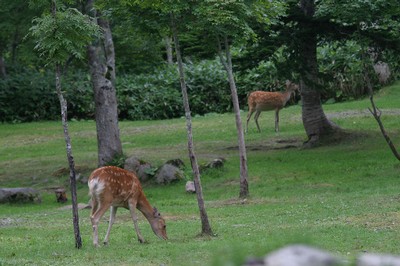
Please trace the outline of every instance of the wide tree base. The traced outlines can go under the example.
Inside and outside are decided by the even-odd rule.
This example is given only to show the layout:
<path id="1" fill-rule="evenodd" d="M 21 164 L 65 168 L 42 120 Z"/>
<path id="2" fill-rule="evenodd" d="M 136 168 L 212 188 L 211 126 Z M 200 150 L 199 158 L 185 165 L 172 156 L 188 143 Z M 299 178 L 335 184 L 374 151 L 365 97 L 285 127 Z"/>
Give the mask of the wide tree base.
<path id="1" fill-rule="evenodd" d="M 308 140 L 303 143 L 302 148 L 306 149 L 309 148 L 313 148 L 321 146 L 325 146 L 330 145 L 337 144 L 350 139 L 354 139 L 356 137 L 360 137 L 358 136 L 362 133 L 341 129 L 343 128 L 338 127 L 334 127 L 329 130 L 325 131 L 323 134 L 315 135 L 308 136 Z"/>

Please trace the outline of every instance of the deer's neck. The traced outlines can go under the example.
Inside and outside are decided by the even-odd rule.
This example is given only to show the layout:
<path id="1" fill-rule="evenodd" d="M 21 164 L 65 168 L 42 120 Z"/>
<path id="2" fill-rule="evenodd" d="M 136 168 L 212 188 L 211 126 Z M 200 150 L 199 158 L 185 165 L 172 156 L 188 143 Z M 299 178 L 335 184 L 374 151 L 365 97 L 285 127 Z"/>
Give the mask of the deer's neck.
<path id="1" fill-rule="evenodd" d="M 285 91 L 283 94 L 284 98 L 283 96 L 284 103 L 283 101 L 284 106 L 290 98 L 293 91 Z"/>
<path id="2" fill-rule="evenodd" d="M 150 222 L 152 221 L 154 217 L 153 213 L 154 213 L 153 207 L 152 207 L 143 193 L 140 193 L 142 194 L 138 197 L 137 208 L 140 212 L 141 211 L 148 221 Z"/>

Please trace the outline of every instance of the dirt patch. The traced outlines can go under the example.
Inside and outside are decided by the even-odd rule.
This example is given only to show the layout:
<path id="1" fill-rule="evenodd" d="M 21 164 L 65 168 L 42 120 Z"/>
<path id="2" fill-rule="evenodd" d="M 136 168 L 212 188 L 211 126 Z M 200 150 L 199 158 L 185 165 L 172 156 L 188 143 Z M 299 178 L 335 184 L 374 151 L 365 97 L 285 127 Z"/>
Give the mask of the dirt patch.
<path id="1" fill-rule="evenodd" d="M 346 217 L 344 223 L 351 224 L 355 226 L 360 226 L 377 231 L 382 230 L 398 230 L 400 227 L 400 214 L 397 212 L 390 212 L 381 214 L 372 213 L 355 216 L 350 216 Z"/>
<path id="2" fill-rule="evenodd" d="M 246 150 L 253 151 L 258 151 L 275 150 L 294 149 L 301 148 L 303 144 L 303 141 L 299 139 L 271 139 L 273 140 L 266 141 L 258 144 L 250 145 L 246 145 Z M 238 150 L 238 146 L 230 146 L 223 149 L 230 150 Z"/>
<path id="3" fill-rule="evenodd" d="M 209 202 L 211 208 L 212 207 L 222 207 L 234 205 L 241 205 L 260 204 L 266 204 L 279 202 L 276 200 L 268 199 L 244 199 L 234 198 L 232 199 L 223 200 L 219 201 L 215 201 Z"/>
<path id="4" fill-rule="evenodd" d="M 56 177 L 69 176 L 70 172 L 70 169 L 65 167 L 62 167 L 52 173 L 52 176 Z M 86 173 L 92 171 L 93 169 L 87 166 L 75 166 L 75 172 L 78 173 Z"/>
<path id="5" fill-rule="evenodd" d="M 79 203 L 78 202 L 77 206 L 79 210 L 84 209 L 89 209 L 91 208 L 89 204 Z M 72 209 L 72 205 L 68 205 L 66 206 L 64 206 L 57 209 L 61 210 L 70 210 Z"/>
<path id="6" fill-rule="evenodd" d="M 0 219 L 0 227 L 13 226 L 17 225 L 23 222 L 23 219 L 16 219 L 8 218 L 9 217 Z"/>
<path id="7" fill-rule="evenodd" d="M 372 117 L 372 116 L 369 110 L 367 109 L 363 110 L 350 110 L 338 112 L 328 113 L 326 114 L 328 119 L 337 118 L 359 117 L 368 117 L 368 116 Z M 382 113 L 382 115 L 400 115 L 400 109 L 395 108 L 393 109 L 380 109 Z"/>

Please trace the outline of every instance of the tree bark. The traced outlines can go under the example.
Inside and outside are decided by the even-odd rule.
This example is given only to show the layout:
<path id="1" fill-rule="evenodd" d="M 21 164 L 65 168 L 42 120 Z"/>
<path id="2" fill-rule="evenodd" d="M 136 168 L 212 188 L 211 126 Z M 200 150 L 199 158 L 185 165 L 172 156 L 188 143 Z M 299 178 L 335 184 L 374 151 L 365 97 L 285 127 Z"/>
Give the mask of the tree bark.
<path id="1" fill-rule="evenodd" d="M 73 157 L 72 152 L 72 147 L 68 129 L 67 114 L 67 102 L 64 98 L 62 94 L 61 87 L 61 69 L 58 63 L 56 66 L 56 89 L 60 104 L 61 110 L 61 116 L 66 146 L 67 157 L 69 165 L 70 173 L 70 177 L 71 195 L 72 203 L 73 223 L 75 239 L 75 247 L 79 249 L 82 247 L 82 241 L 80 233 L 79 224 L 79 219 L 77 203 L 76 180 L 75 166 Z"/>
<path id="2" fill-rule="evenodd" d="M 6 66 L 4 61 L 4 57 L 2 56 L 0 56 L 0 75 L 3 79 L 7 78 Z"/>
<path id="3" fill-rule="evenodd" d="M 103 166 L 110 162 L 117 157 L 122 155 L 122 147 L 120 139 L 118 121 L 118 116 L 117 101 L 115 85 L 115 57 L 113 41 L 109 23 L 104 19 L 98 18 L 98 25 L 102 27 L 104 34 L 103 38 L 95 42 L 97 43 L 88 46 L 88 53 L 91 77 L 94 92 L 95 108 L 95 114 L 98 145 L 98 165 Z M 91 0 L 86 3 L 88 7 L 94 6 Z"/>
<path id="4" fill-rule="evenodd" d="M 194 176 L 194 182 L 200 214 L 201 221 L 202 227 L 202 235 L 213 235 L 211 227 L 205 207 L 202 190 L 200 173 L 197 161 L 194 150 L 192 128 L 192 121 L 185 78 L 182 59 L 180 51 L 179 40 L 174 16 L 171 13 L 171 27 L 175 44 L 175 49 L 178 65 L 178 69 L 180 80 L 183 102 L 185 113 L 187 129 L 188 141 L 188 148 L 189 156 Z"/>
<path id="5" fill-rule="evenodd" d="M 299 52 L 301 61 L 304 65 L 303 71 L 301 73 L 300 87 L 302 102 L 302 117 L 303 123 L 308 139 L 305 145 L 311 147 L 317 144 L 322 137 L 328 136 L 340 128 L 336 125 L 328 120 L 323 110 L 319 92 L 317 88 L 318 80 L 317 46 L 317 32 L 312 21 L 315 11 L 315 5 L 314 0 L 300 0 L 300 8 L 304 15 L 304 19 L 299 22 L 299 26 L 301 27 L 300 46 Z"/>
<path id="6" fill-rule="evenodd" d="M 173 55 L 172 50 L 173 52 L 172 45 L 172 38 L 169 36 L 165 36 L 164 39 L 166 51 L 167 57 L 167 61 L 168 65 L 173 65 Z"/>
<path id="7" fill-rule="evenodd" d="M 381 112 L 378 107 L 376 107 L 373 97 L 373 90 L 371 82 L 367 72 L 365 72 L 364 77 L 365 82 L 367 87 L 372 108 L 368 108 L 371 113 L 374 117 L 378 124 L 381 132 L 384 138 L 396 159 L 400 161 L 400 155 L 391 139 L 387 133 L 382 122 L 380 118 L 381 116 Z M 366 69 L 365 65 L 363 69 Z"/>
<path id="8" fill-rule="evenodd" d="M 77 200 L 76 183 L 76 179 L 75 166 L 73 157 L 72 152 L 72 147 L 68 129 L 67 110 L 67 101 L 64 99 L 61 88 L 61 79 L 62 73 L 60 64 L 56 62 L 55 71 L 55 79 L 56 91 L 59 99 L 61 112 L 61 117 L 66 145 L 67 160 L 68 160 L 70 172 L 70 180 L 71 192 L 72 206 L 73 222 L 75 241 L 75 247 L 79 249 L 82 247 L 82 241 L 80 233 L 79 224 L 79 220 Z M 54 18 L 56 17 L 56 1 L 54 0 L 51 3 L 51 13 Z"/>
<path id="9" fill-rule="evenodd" d="M 231 96 L 234 108 L 238 138 L 239 153 L 240 161 L 240 190 L 239 197 L 243 199 L 249 197 L 248 179 L 247 160 L 246 148 L 244 139 L 244 135 L 240 113 L 240 109 L 237 92 L 233 71 L 230 49 L 227 36 L 225 34 L 224 39 L 225 51 L 225 55 L 226 59 L 224 60 L 222 52 L 221 44 L 218 38 L 218 50 L 220 59 L 226 71 L 227 71 L 228 79 L 231 91 Z"/>

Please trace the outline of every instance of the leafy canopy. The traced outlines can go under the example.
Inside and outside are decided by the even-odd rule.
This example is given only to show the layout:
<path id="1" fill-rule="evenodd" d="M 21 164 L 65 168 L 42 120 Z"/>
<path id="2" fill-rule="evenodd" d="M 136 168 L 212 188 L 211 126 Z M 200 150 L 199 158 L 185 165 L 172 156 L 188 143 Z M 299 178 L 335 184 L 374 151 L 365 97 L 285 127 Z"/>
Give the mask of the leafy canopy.
<path id="1" fill-rule="evenodd" d="M 94 37 L 99 37 L 101 32 L 100 28 L 89 16 L 81 14 L 77 9 L 69 8 L 64 11 L 57 12 L 54 16 L 49 14 L 33 20 L 33 25 L 30 29 L 29 35 L 35 39 L 36 43 L 35 48 L 48 63 L 57 63 L 61 64 L 66 62 L 71 56 L 79 59 L 83 59 L 86 45 L 93 40 Z"/>

